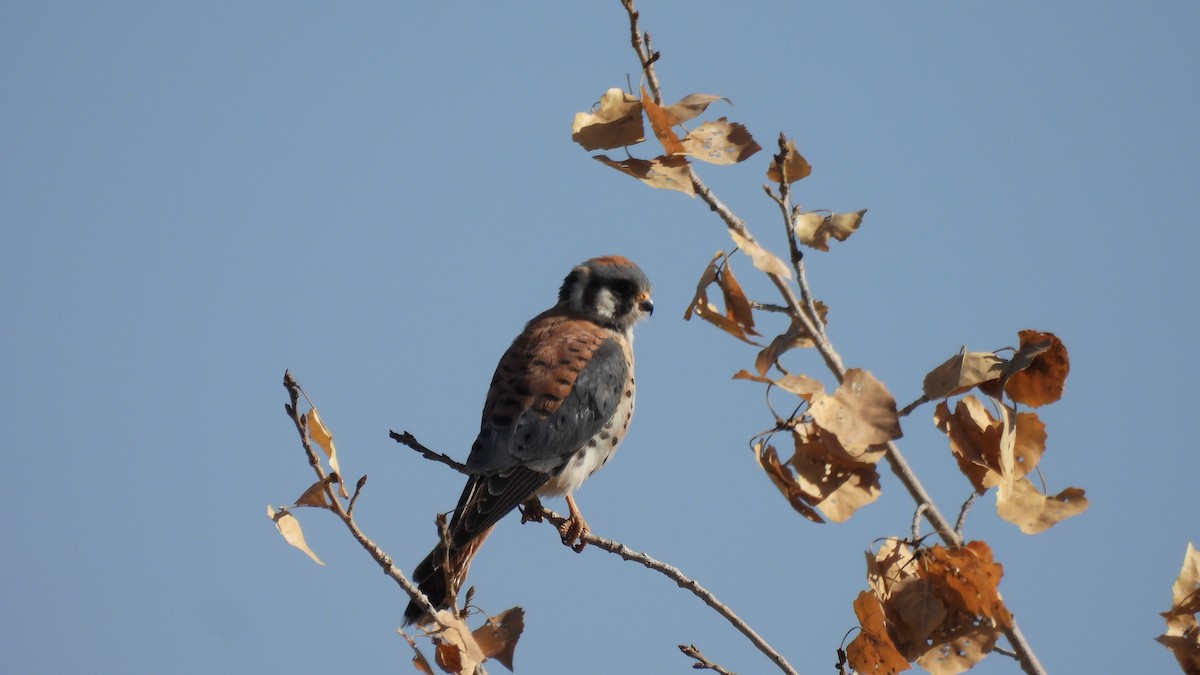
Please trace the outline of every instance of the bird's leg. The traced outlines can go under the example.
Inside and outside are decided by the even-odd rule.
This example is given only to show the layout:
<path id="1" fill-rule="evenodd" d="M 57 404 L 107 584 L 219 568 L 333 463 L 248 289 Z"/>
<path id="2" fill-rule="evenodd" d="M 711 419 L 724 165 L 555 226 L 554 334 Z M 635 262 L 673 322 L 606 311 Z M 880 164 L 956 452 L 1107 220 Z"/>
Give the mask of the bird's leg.
<path id="1" fill-rule="evenodd" d="M 524 501 L 520 507 L 522 524 L 529 522 L 542 522 L 543 518 L 544 507 L 536 496 Z"/>
<path id="2" fill-rule="evenodd" d="M 570 547 L 578 553 L 582 551 L 587 544 L 581 539 L 590 531 L 571 494 L 565 496 L 570 515 L 571 516 L 558 527 L 563 544 Z"/>

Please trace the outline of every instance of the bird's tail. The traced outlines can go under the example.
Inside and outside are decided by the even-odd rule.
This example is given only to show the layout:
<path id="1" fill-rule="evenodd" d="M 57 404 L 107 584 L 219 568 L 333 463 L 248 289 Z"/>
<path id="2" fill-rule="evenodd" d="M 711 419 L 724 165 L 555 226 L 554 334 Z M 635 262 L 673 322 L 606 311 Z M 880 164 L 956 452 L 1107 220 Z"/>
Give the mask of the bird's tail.
<path id="1" fill-rule="evenodd" d="M 427 597 L 434 608 L 439 610 L 455 607 L 458 592 L 465 581 L 471 561 L 484 540 L 490 532 L 490 528 L 461 547 L 448 549 L 445 543 L 439 543 L 422 561 L 414 570 L 413 579 L 422 593 Z M 412 600 L 406 607 L 404 618 L 404 625 L 416 624 L 425 625 L 431 622 L 432 618 L 416 600 Z"/>

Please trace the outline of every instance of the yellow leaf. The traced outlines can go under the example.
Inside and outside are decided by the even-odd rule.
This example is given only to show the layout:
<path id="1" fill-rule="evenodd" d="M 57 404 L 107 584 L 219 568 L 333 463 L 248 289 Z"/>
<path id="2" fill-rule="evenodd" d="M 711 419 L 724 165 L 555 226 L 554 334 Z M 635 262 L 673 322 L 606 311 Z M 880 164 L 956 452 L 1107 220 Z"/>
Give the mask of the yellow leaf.
<path id="1" fill-rule="evenodd" d="M 751 258 L 755 267 L 761 271 L 769 274 L 773 274 L 785 279 L 791 279 L 791 271 L 782 260 L 763 247 L 755 240 L 746 238 L 734 230 L 728 230 L 735 245 Z"/>
<path id="2" fill-rule="evenodd" d="M 595 159 L 654 188 L 667 189 L 681 192 L 691 197 L 695 197 L 695 190 L 691 179 L 690 166 L 686 158 L 681 156 L 661 156 L 652 160 L 645 160 L 633 158 L 619 161 L 613 160 L 604 155 L 596 155 Z"/>
<path id="3" fill-rule="evenodd" d="M 340 476 L 341 474 L 336 451 L 332 436 L 319 416 L 317 409 L 313 406 L 307 416 L 306 424 L 310 439 L 321 447 L 328 458 L 331 470 Z M 343 484 L 339 480 L 339 493 L 342 498 L 348 498 L 349 496 Z"/>
<path id="4" fill-rule="evenodd" d="M 831 396 L 814 397 L 808 410 L 818 426 L 835 434 L 842 445 L 852 454 L 864 452 L 870 446 L 882 444 L 902 436 L 895 401 L 885 387 L 867 371 L 855 368 L 847 370 L 842 383 Z"/>
<path id="5" fill-rule="evenodd" d="M 774 183 L 780 183 L 785 182 L 790 184 L 806 177 L 811 173 L 811 167 L 801 154 L 797 151 L 793 140 L 787 139 L 785 149 L 781 153 L 774 156 L 767 173 L 768 180 Z"/>
<path id="6" fill-rule="evenodd" d="M 642 98 L 642 105 L 654 133 L 664 148 L 664 153 L 669 156 L 683 153 L 684 149 L 678 137 L 671 128 L 675 123 L 667 112 L 655 102 L 643 86 L 641 90 Z"/>
<path id="7" fill-rule="evenodd" d="M 291 513 L 283 509 L 277 511 L 268 504 L 267 511 L 267 517 L 274 521 L 278 530 L 288 544 L 302 551 L 318 564 L 324 566 L 324 564 L 306 544 L 299 522 Z"/>
<path id="8" fill-rule="evenodd" d="M 702 114 L 713 101 L 723 100 L 732 105 L 729 99 L 717 95 L 692 93 L 665 109 L 671 120 L 673 126 L 690 120 Z"/>
<path id="9" fill-rule="evenodd" d="M 601 98 L 598 109 L 593 113 L 577 113 L 572 124 L 572 139 L 586 150 L 608 149 L 637 144 L 644 140 L 644 133 L 641 102 L 617 88 L 611 88 Z"/>
<path id="10" fill-rule="evenodd" d="M 1068 487 L 1055 496 L 1044 495 L 1026 478 L 1014 482 L 1011 487 L 1003 484 L 998 487 L 996 508 L 998 515 L 1005 520 L 1017 525 L 1025 534 L 1037 534 L 1065 519 L 1083 513 L 1090 506 L 1083 489 Z"/>
<path id="11" fill-rule="evenodd" d="M 793 219 L 793 229 L 800 243 L 822 251 L 829 251 L 828 242 L 831 237 L 841 241 L 845 240 L 860 226 L 866 209 L 851 213 L 823 215 L 817 212 L 799 213 Z"/>
<path id="12" fill-rule="evenodd" d="M 494 658 L 509 670 L 514 671 L 513 660 L 515 648 L 524 628 L 524 610 L 519 607 L 514 607 L 488 619 L 482 626 L 473 631 L 473 635 L 483 654 L 487 658 Z"/>
<path id="13" fill-rule="evenodd" d="M 923 393 L 927 399 L 934 400 L 960 394 L 982 383 L 999 379 L 1003 373 L 1005 361 L 993 353 L 987 352 L 966 352 L 965 348 L 927 374 L 923 383 Z"/>
<path id="14" fill-rule="evenodd" d="M 729 122 L 723 117 L 716 121 L 705 122 L 681 139 L 682 153 L 708 163 L 723 165 L 740 163 L 762 149 L 742 124 Z"/>

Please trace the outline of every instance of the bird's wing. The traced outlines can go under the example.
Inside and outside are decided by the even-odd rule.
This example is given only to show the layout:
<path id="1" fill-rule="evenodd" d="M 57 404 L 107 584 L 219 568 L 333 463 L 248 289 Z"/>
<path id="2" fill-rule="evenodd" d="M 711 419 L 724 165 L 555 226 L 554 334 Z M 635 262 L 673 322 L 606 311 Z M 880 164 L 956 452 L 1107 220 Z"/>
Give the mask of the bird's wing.
<path id="1" fill-rule="evenodd" d="M 620 343 L 612 333 L 590 322 L 547 313 L 531 321 L 500 361 L 484 407 L 481 430 L 468 459 L 467 470 L 472 476 L 462 494 L 450 528 L 457 546 L 490 527 L 504 515 L 531 496 L 613 416 L 624 390 L 629 370 Z"/>

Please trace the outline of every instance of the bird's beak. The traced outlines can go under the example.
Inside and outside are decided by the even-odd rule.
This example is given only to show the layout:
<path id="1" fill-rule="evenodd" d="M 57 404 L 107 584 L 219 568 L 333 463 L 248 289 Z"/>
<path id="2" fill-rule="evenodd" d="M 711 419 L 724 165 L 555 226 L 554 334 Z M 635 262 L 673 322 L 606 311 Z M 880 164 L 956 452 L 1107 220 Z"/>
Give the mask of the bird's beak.
<path id="1" fill-rule="evenodd" d="M 648 296 L 647 296 L 640 300 L 638 307 L 643 311 L 649 316 L 653 314 L 654 306 L 652 299 Z"/>

